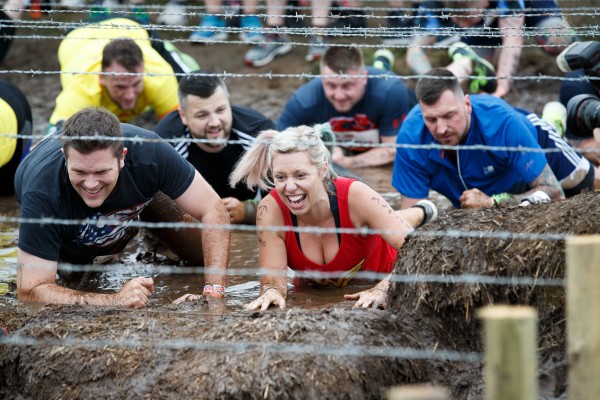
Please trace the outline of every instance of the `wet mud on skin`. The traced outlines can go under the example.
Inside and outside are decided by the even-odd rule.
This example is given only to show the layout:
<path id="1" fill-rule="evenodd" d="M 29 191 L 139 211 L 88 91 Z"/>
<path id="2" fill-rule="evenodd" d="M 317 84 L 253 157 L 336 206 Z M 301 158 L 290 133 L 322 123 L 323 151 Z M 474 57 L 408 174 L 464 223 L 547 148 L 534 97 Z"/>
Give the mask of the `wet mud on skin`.
<path id="1" fill-rule="evenodd" d="M 243 288 L 224 302 L 200 300 L 175 306 L 168 301 L 188 289 L 181 284 L 171 293 L 160 292 L 151 307 L 141 310 L 54 306 L 33 308 L 15 307 L 13 298 L 0 297 L 0 326 L 8 327 L 11 342 L 0 344 L 0 398 L 139 398 L 258 399 L 329 398 L 351 399 L 382 398 L 384 388 L 397 384 L 429 382 L 449 388 L 456 399 L 483 399 L 481 363 L 469 361 L 452 362 L 428 358 L 407 357 L 401 349 L 443 350 L 481 354 L 480 326 L 473 313 L 478 307 L 494 303 L 531 304 L 540 312 L 540 369 L 541 399 L 566 399 L 564 288 L 480 285 L 397 284 L 392 287 L 387 310 L 352 310 L 352 302 L 341 301 L 342 289 L 333 296 L 315 290 L 291 296 L 286 312 L 274 309 L 255 315 L 242 310 L 242 305 L 257 294 L 256 277 L 230 279 Z M 564 241 L 504 240 L 414 236 L 406 242 L 396 274 L 479 274 L 497 276 L 564 278 Z M 424 228 L 431 231 L 450 229 L 460 230 L 582 234 L 599 232 L 598 194 L 586 194 L 560 203 L 524 209 L 476 211 L 455 210 L 442 214 L 438 220 Z M 259 70 L 243 66 L 243 55 L 247 47 L 222 45 L 198 46 L 182 43 L 177 46 L 194 56 L 203 68 L 236 73 L 311 73 L 304 60 L 305 47 L 296 47 L 292 53 Z M 227 78 L 233 104 L 252 106 L 274 120 L 278 116 L 288 96 L 305 81 L 297 78 Z M 3 73 L 26 94 L 34 111 L 34 134 L 42 134 L 60 88 L 59 74 L 39 74 Z M 57 40 L 16 40 L 1 69 L 57 71 Z M 517 80 L 506 100 L 514 105 L 540 113 L 545 102 L 557 99 L 559 81 Z M 525 52 L 519 72 L 520 76 L 561 75 L 552 59 L 536 49 Z M 353 171 L 381 192 L 394 192 L 389 182 L 390 168 Z M 255 241 L 244 236 L 234 257 L 238 267 L 256 267 Z M 148 262 L 149 270 L 155 261 L 152 247 L 139 238 L 125 260 Z M 16 249 L 16 225 L 1 226 L 2 249 Z M 1 200 L 1 215 L 17 216 L 16 202 Z M 155 121 L 147 116 L 135 122 L 151 130 Z M 162 276 L 163 288 L 171 288 L 178 277 Z M 397 61 L 396 72 L 407 73 L 403 60 Z M 18 344 L 19 340 L 35 340 L 31 345 Z M 389 201 L 396 206 L 399 199 L 393 196 Z"/>

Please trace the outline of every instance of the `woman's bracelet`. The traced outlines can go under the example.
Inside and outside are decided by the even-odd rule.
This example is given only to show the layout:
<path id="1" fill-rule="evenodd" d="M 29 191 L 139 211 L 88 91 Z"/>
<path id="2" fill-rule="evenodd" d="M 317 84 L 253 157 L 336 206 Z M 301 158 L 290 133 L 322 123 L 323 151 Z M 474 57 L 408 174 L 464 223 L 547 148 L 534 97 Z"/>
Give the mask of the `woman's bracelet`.
<path id="1" fill-rule="evenodd" d="M 225 290 L 224 286 L 217 284 L 207 284 L 206 286 L 205 284 L 203 291 L 203 295 L 210 294 L 216 294 L 221 296 L 219 297 L 224 297 L 225 291 Z"/>

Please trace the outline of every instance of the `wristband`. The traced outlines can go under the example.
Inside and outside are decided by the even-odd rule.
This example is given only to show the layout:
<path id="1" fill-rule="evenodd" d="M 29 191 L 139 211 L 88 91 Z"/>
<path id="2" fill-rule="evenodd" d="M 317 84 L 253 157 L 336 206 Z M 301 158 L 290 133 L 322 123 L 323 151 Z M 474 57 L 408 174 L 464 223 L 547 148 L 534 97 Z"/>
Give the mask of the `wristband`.
<path id="1" fill-rule="evenodd" d="M 205 284 L 203 291 L 203 295 L 210 295 L 214 297 L 224 297 L 225 292 L 225 288 L 221 285 L 217 284 L 213 285 L 211 284 L 207 284 L 206 286 Z"/>
<path id="2" fill-rule="evenodd" d="M 492 198 L 494 202 L 494 206 L 499 206 L 502 202 L 506 202 L 508 200 L 513 198 L 513 196 L 508 193 L 502 193 L 494 195 L 493 194 Z"/>

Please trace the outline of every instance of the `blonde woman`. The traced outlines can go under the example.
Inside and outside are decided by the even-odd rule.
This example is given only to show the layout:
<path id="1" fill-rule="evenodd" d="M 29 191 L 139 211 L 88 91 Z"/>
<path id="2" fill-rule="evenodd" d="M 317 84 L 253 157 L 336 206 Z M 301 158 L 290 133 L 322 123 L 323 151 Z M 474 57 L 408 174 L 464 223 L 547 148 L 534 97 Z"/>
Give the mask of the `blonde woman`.
<path id="1" fill-rule="evenodd" d="M 250 188 L 272 189 L 259 204 L 256 223 L 259 247 L 259 262 L 262 274 L 260 296 L 245 307 L 250 310 L 266 310 L 271 304 L 285 309 L 287 290 L 286 268 L 307 272 L 321 272 L 328 275 L 322 279 L 315 279 L 319 284 L 331 286 L 344 286 L 360 271 L 388 273 L 392 270 L 395 259 L 407 236 L 413 229 L 436 217 L 438 211 L 430 201 L 422 202 L 406 210 L 394 211 L 380 194 L 362 182 L 349 178 L 337 177 L 331 166 L 331 149 L 334 144 L 334 136 L 328 123 L 311 127 L 303 126 L 289 128 L 281 132 L 271 130 L 261 133 L 230 175 L 230 184 L 234 186 L 243 181 Z M 350 300 L 357 300 L 355 307 L 384 307 L 385 292 L 390 281 L 387 277 L 368 290 L 344 297 Z M 344 228 L 366 228 L 386 231 L 380 234 L 339 233 Z M 290 227 L 299 228 L 339 229 L 337 232 L 319 232 L 295 231 Z"/>

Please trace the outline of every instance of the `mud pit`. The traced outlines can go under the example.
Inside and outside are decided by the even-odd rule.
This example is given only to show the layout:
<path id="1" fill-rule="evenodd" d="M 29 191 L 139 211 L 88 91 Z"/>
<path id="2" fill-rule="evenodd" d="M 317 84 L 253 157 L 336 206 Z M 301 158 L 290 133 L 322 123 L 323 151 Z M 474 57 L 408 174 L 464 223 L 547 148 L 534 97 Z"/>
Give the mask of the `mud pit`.
<path id="1" fill-rule="evenodd" d="M 425 382 L 446 386 L 456 399 L 483 398 L 481 362 L 436 360 L 436 353 L 425 358 L 409 357 L 401 349 L 447 350 L 462 353 L 464 358 L 481 353 L 480 326 L 473 316 L 476 309 L 484 305 L 502 303 L 534 305 L 540 313 L 541 396 L 547 399 L 566 398 L 566 361 L 564 351 L 564 288 L 547 287 L 472 285 L 397 284 L 391 292 L 388 310 L 353 310 L 350 302 L 323 310 L 271 310 L 262 314 L 212 312 L 204 301 L 178 306 L 162 306 L 140 311 L 59 306 L 48 306 L 35 313 L 23 310 L 0 313 L 0 326 L 9 327 L 11 341 L 32 340 L 37 344 L 23 346 L 15 343 L 0 344 L 0 398 L 196 398 L 247 399 L 270 398 L 382 398 L 384 388 L 399 384 Z M 478 274 L 495 276 L 564 278 L 564 242 L 560 241 L 507 240 L 414 236 L 407 242 L 397 274 Z M 598 233 L 600 225 L 597 194 L 587 194 L 558 204 L 522 209 L 482 211 L 451 211 L 425 229 L 431 231 L 446 229 L 571 234 Z M 312 72 L 303 60 L 305 47 L 297 47 L 292 53 L 257 71 L 243 66 L 244 45 L 193 46 L 183 42 L 177 46 L 195 56 L 204 68 L 235 73 L 273 72 L 290 74 Z M 290 93 L 304 81 L 299 79 L 233 78 L 228 80 L 233 103 L 251 106 L 276 119 Z M 16 83 L 25 92 L 34 110 L 35 133 L 42 134 L 60 86 L 57 74 L 9 73 L 2 77 Z M 57 71 L 56 51 L 58 40 L 16 40 L 2 69 Z M 506 101 L 539 113 L 545 102 L 556 99 L 558 81 L 518 80 Z M 519 74 L 526 76 L 560 75 L 552 59 L 535 49 L 526 52 Z M 397 72 L 407 72 L 402 59 L 396 63 Z M 152 119 L 141 119 L 140 126 L 152 127 Z"/>
<path id="2" fill-rule="evenodd" d="M 480 325 L 473 315 L 476 309 L 489 304 L 527 304 L 537 308 L 539 312 L 542 399 L 564 398 L 566 387 L 564 288 L 552 286 L 417 284 L 398 283 L 391 287 L 387 310 L 358 310 L 343 306 L 322 310 L 272 310 L 261 314 L 237 313 L 225 315 L 205 313 L 209 306 L 205 301 L 138 311 L 61 306 L 48 306 L 32 316 L 0 314 L 0 322 L 13 330 L 11 342 L 0 346 L 0 395 L 8 397 L 20 391 L 24 398 L 143 398 L 168 398 L 173 397 L 237 399 L 242 398 L 382 398 L 385 387 L 408 383 L 429 382 L 448 387 L 456 399 L 481 398 L 483 394 L 480 361 L 470 359 L 481 355 Z M 476 232 L 489 232 L 492 225 L 499 232 L 575 235 L 600 232 L 600 193 L 587 193 L 558 204 L 496 210 L 456 210 L 446 213 L 405 244 L 401 261 L 396 265 L 396 274 L 451 275 L 469 274 L 510 277 L 564 278 L 564 240 L 433 237 L 426 232 L 457 229 Z M 409 356 L 403 349 L 433 351 L 423 359 Z M 444 351 L 460 353 L 460 361 L 447 361 Z M 16 341 L 34 339 L 34 345 L 18 345 Z"/>

